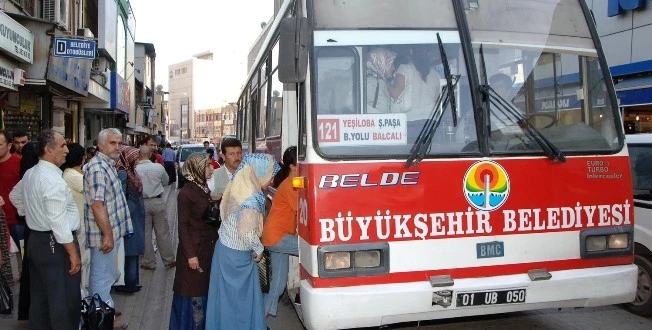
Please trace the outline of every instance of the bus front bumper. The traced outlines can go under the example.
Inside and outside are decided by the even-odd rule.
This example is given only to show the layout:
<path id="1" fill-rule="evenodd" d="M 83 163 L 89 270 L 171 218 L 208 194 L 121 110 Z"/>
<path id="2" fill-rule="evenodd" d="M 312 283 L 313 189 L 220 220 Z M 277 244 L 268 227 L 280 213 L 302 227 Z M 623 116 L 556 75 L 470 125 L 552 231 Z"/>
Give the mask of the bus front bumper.
<path id="1" fill-rule="evenodd" d="M 549 280 L 531 281 L 527 274 L 521 274 L 480 278 L 456 279 L 453 286 L 445 287 L 432 287 L 429 281 L 348 287 L 314 288 L 305 280 L 301 280 L 301 308 L 304 324 L 309 330 L 334 329 L 379 326 L 396 323 L 422 320 L 439 319 L 550 308 L 590 307 L 630 302 L 634 299 L 637 287 L 637 265 L 626 265 L 550 272 L 552 276 Z M 518 291 L 525 288 L 524 302 L 494 304 L 497 300 L 492 301 L 493 292 Z M 433 303 L 433 297 L 446 290 L 451 293 L 451 305 L 446 307 Z M 477 306 L 459 306 L 470 303 L 468 298 L 463 304 L 462 298 L 469 293 L 481 293 L 475 297 L 487 299 L 485 304 Z"/>

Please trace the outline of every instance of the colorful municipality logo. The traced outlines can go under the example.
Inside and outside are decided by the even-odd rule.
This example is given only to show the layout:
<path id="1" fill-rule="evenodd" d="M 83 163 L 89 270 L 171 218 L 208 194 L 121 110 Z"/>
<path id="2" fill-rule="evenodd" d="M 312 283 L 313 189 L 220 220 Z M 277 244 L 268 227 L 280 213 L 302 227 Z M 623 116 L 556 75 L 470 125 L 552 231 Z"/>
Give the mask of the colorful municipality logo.
<path id="1" fill-rule="evenodd" d="M 510 188 L 510 182 L 506 170 L 500 165 L 491 161 L 480 161 L 473 164 L 466 173 L 464 179 L 464 195 L 470 205 L 479 210 L 484 211 L 492 211 L 498 208 L 504 204 L 509 196 Z"/>

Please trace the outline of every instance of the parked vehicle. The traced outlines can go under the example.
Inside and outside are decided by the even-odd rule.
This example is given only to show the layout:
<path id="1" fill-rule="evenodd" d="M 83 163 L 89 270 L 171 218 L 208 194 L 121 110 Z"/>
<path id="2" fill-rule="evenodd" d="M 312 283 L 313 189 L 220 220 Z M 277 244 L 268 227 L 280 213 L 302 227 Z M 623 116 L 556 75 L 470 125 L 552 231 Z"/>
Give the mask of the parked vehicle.
<path id="1" fill-rule="evenodd" d="M 635 244 L 635 263 L 638 267 L 638 281 L 636 297 L 634 301 L 626 305 L 627 309 L 633 313 L 642 316 L 652 316 L 652 192 L 652 134 L 637 134 L 635 135 L 627 135 L 626 140 L 629 150 L 633 187 L 635 218 L 634 236 Z"/>
<path id="2" fill-rule="evenodd" d="M 203 144 L 185 144 L 180 146 L 176 155 L 177 159 L 176 158 L 177 168 L 177 188 L 180 189 L 184 186 L 186 180 L 183 176 L 182 171 L 183 165 L 185 161 L 189 155 L 195 152 L 205 152 L 205 148 L 204 148 Z"/>

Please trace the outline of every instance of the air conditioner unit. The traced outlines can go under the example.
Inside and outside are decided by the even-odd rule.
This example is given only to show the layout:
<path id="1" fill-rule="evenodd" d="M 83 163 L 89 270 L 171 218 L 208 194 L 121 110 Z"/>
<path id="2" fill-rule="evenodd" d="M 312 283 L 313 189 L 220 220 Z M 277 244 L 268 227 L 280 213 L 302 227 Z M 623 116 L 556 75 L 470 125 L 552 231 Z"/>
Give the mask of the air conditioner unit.
<path id="1" fill-rule="evenodd" d="M 67 30 L 68 17 L 69 9 L 69 0 L 44 0 L 43 5 L 43 18 L 47 20 L 52 21 L 65 30 Z"/>

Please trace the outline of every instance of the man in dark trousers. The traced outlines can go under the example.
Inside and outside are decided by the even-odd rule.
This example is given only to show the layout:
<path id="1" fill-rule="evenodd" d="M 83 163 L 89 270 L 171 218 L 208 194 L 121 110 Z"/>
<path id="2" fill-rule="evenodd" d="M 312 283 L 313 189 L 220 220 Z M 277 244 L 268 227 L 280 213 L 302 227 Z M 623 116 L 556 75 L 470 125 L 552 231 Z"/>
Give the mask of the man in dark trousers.
<path id="1" fill-rule="evenodd" d="M 172 183 L 176 182 L 176 178 L 175 161 L 176 153 L 172 148 L 170 143 L 166 143 L 166 147 L 163 151 L 162 155 L 164 163 L 164 167 L 169 177 L 169 182 Z"/>
<path id="2" fill-rule="evenodd" d="M 80 299 L 81 265 L 79 247 L 76 237 L 80 224 L 80 217 L 71 192 L 63 178 L 59 167 L 65 162 L 68 151 L 66 142 L 62 135 L 52 130 L 44 130 L 38 137 L 41 159 L 38 164 L 26 172 L 23 178 L 10 193 L 10 198 L 20 215 L 25 215 L 27 224 L 31 230 L 27 251 L 29 255 L 30 288 L 31 294 L 30 300 L 29 327 L 33 329 L 77 329 L 80 321 Z"/>

